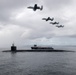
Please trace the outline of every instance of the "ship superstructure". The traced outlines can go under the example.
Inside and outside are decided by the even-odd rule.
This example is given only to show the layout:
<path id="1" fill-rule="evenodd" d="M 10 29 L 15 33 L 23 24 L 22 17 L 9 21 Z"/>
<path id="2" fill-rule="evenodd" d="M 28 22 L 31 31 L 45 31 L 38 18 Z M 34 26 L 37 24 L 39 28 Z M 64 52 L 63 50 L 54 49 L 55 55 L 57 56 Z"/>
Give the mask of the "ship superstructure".
<path id="1" fill-rule="evenodd" d="M 30 48 L 32 49 L 36 49 L 36 50 L 40 49 L 41 50 L 45 50 L 50 49 L 48 50 L 53 50 L 55 48 L 49 47 L 43 47 L 35 45 L 32 47 Z"/>

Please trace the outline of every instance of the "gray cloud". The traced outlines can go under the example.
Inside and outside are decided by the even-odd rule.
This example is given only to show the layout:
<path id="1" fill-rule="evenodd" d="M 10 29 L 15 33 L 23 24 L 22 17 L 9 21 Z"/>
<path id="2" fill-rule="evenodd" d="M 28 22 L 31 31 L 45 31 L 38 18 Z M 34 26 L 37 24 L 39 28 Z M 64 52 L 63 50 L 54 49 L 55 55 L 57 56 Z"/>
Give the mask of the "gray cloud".
<path id="1" fill-rule="evenodd" d="M 15 41 L 17 45 L 24 44 L 25 44 L 26 40 L 28 42 L 32 41 L 33 42 L 34 40 L 34 43 L 39 41 L 39 42 L 42 41 L 42 43 L 46 41 L 50 41 L 52 39 L 50 38 L 58 37 L 62 37 L 60 36 L 67 37 L 71 37 L 71 38 L 76 36 L 76 25 L 75 27 L 76 21 L 75 23 L 76 16 L 75 18 L 76 14 L 75 15 L 76 11 L 74 7 L 76 6 L 73 1 L 75 0 L 47 0 L 43 1 L 37 0 L 10 0 L 4 1 L 6 0 L 0 0 L 0 40 L 2 43 L 1 42 L 0 46 L 6 45 L 8 43 L 8 45 L 12 43 L 14 41 Z M 49 17 L 47 16 L 54 17 L 55 19 L 55 21 L 61 22 L 59 23 L 65 26 L 64 28 L 60 28 L 60 29 L 50 24 L 48 23 L 50 22 L 46 22 L 41 19 L 44 17 Z M 43 11 L 40 11 L 38 10 L 35 12 L 31 10 L 27 9 L 27 6 L 32 6 L 36 3 L 40 4 L 38 5 L 43 5 L 44 7 Z M 9 41 L 9 43 L 7 42 Z"/>
<path id="2" fill-rule="evenodd" d="M 56 11 L 62 8 L 71 4 L 72 0 L 45 0 L 45 4 L 47 7 L 48 8 L 51 10 L 56 10 Z"/>
<path id="3" fill-rule="evenodd" d="M 0 9 L 15 9 L 19 8 L 24 7 L 31 3 L 33 4 L 34 3 L 39 1 L 27 0 L 10 0 L 4 1 L 6 0 L 0 0 Z"/>
<path id="4" fill-rule="evenodd" d="M 33 3 L 38 1 L 28 0 L 5 0 L 7 1 L 3 0 L 0 0 L 0 20 L 4 22 L 5 20 L 6 22 L 9 21 L 11 16 L 12 12 L 18 11 L 19 9 L 26 8 L 28 4 L 29 6 L 30 3 L 34 4 Z"/>

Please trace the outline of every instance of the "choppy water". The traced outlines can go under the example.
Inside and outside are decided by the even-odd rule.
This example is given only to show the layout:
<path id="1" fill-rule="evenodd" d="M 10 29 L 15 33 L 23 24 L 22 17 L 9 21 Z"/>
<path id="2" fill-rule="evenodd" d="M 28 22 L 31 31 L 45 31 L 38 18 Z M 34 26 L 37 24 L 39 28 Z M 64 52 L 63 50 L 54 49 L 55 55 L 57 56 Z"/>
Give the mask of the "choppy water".
<path id="1" fill-rule="evenodd" d="M 62 52 L 64 53 L 60 52 L 34 52 L 36 53 L 32 52 L 16 53 L 6 53 L 0 52 L 0 75 L 76 75 L 76 52 Z M 70 48 L 69 47 L 66 49 L 70 50 L 69 49 L 75 50 L 76 49 L 75 47 L 73 48 L 74 47 Z"/>

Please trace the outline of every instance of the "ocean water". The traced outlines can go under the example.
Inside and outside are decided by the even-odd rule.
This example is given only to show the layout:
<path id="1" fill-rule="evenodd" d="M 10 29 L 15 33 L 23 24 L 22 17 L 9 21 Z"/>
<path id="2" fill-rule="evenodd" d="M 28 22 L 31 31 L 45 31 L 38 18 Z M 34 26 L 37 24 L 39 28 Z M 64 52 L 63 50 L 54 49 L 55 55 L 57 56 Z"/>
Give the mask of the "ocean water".
<path id="1" fill-rule="evenodd" d="M 0 75 L 76 75 L 76 52 L 26 52 L 22 53 L 18 52 L 20 53 L 15 53 L 7 52 L 7 53 L 0 51 Z M 60 49 L 62 48 L 63 50 L 63 48 L 68 50 L 72 50 L 76 51 L 76 47 L 64 47 L 66 48 L 62 47 L 56 47 L 54 48 Z"/>

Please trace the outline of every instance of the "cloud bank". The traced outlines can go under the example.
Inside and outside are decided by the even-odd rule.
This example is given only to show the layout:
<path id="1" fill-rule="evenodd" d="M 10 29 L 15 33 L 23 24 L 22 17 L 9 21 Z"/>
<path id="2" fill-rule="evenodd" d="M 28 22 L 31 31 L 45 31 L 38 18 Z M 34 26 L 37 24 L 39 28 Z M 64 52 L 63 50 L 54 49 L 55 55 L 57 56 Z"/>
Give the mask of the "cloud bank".
<path id="1" fill-rule="evenodd" d="M 76 18 L 76 7 L 75 9 L 76 5 L 75 3 L 76 1 L 74 0 L 44 0 L 46 1 L 42 0 L 43 1 L 38 0 L 34 1 L 36 0 L 10 0 L 4 1 L 6 0 L 0 0 L 0 29 L 0 47 L 2 47 L 9 46 L 13 41 L 18 45 L 32 44 L 36 43 L 40 44 L 44 44 L 46 42 L 47 42 L 46 44 L 54 44 L 58 43 L 61 44 L 60 42 L 64 40 L 68 37 L 69 39 L 69 41 L 66 42 L 69 44 L 70 39 L 74 39 L 75 40 L 74 38 L 76 37 L 76 24 L 75 26 L 76 22 L 75 20 Z M 48 16 L 56 18 L 55 19 L 55 21 L 61 22 L 59 23 L 65 26 L 63 27 L 65 28 L 58 28 L 53 25 L 49 24 L 49 22 L 43 21 L 42 18 L 46 17 L 50 17 Z M 36 3 L 40 6 L 40 5 L 44 5 L 42 6 L 44 7 L 42 11 L 37 10 L 35 13 L 33 10 L 30 10 L 26 8 L 29 6 L 34 6 L 35 2 Z M 59 38 L 61 40 L 59 40 L 55 38 Z M 60 38 L 64 37 L 63 40 Z M 52 41 L 54 42 L 50 42 L 50 40 Z M 58 40 L 57 42 L 55 41 Z M 75 42 L 74 44 L 76 45 Z M 63 44 L 65 44 L 64 42 Z"/>

